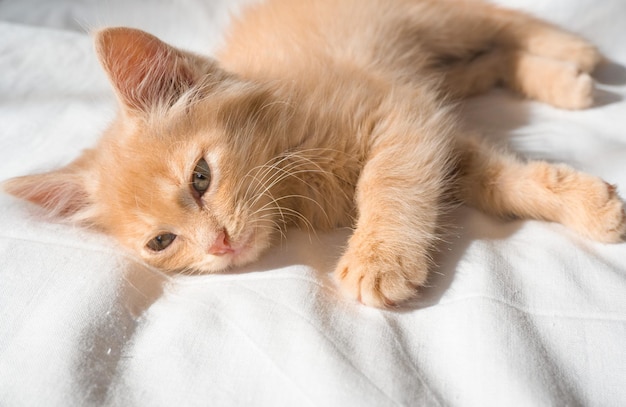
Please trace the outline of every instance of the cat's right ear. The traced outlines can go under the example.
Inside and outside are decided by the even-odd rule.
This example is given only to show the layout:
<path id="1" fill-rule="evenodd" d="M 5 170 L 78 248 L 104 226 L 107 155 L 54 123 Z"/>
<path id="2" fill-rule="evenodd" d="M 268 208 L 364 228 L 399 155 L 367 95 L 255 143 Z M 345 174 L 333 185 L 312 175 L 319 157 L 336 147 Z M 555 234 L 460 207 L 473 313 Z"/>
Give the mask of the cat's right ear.
<path id="1" fill-rule="evenodd" d="M 95 33 L 95 46 L 98 57 L 109 77 L 123 106 L 128 110 L 136 112 L 145 112 L 156 106 L 171 106 L 182 94 L 193 86 L 212 70 L 218 69 L 214 61 L 180 50 L 165 43 L 154 36 L 140 30 L 122 27 L 104 29 Z"/>
<path id="2" fill-rule="evenodd" d="M 50 172 L 13 178 L 3 182 L 1 186 L 6 192 L 19 198 L 24 199 L 41 207 L 48 216 L 59 219 L 87 220 L 84 215 L 91 205 L 89 196 L 85 184 L 85 170 L 78 159 L 66 167 Z"/>

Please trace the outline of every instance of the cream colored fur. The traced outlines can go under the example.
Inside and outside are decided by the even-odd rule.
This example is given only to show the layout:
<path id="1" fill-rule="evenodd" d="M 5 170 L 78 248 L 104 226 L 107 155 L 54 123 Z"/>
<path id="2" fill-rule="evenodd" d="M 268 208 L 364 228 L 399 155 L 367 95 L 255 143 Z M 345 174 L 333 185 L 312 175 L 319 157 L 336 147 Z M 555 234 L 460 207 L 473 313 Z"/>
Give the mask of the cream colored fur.
<path id="1" fill-rule="evenodd" d="M 320 229 L 348 226 L 355 230 L 334 273 L 346 294 L 370 306 L 391 306 L 413 297 L 428 278 L 432 251 L 446 211 L 455 203 L 466 203 L 494 215 L 557 221 L 594 240 L 619 242 L 626 230 L 623 205 L 612 185 L 562 165 L 524 161 L 489 146 L 460 129 L 455 112 L 456 101 L 501 84 L 531 98 L 570 110 L 591 106 L 593 83 L 590 74 L 602 57 L 586 40 L 524 14 L 469 0 L 320 0 L 312 1 L 268 0 L 246 10 L 234 24 L 216 61 L 170 47 L 147 33 L 127 28 L 109 28 L 96 33 L 96 51 L 120 99 L 121 111 L 97 146 L 65 168 L 51 173 L 15 178 L 4 185 L 8 192 L 40 204 L 53 214 L 109 233 L 147 262 L 168 271 L 211 272 L 255 261 L 287 224 Z M 193 170 L 202 157 L 209 163 L 212 177 L 209 190 L 199 199 L 192 189 Z M 146 246 L 148 241 L 166 232 L 177 236 L 171 245 L 157 253 Z M 216 246 L 228 245 L 228 253 L 210 254 Z"/>

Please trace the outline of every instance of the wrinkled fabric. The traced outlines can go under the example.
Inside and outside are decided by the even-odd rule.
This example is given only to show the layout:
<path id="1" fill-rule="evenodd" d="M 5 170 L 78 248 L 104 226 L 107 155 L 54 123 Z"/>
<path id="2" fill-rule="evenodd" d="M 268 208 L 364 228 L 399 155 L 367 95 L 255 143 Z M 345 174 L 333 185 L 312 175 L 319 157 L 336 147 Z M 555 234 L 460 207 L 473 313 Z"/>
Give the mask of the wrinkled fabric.
<path id="1" fill-rule="evenodd" d="M 257 263 L 221 276 L 167 276 L 136 263 L 106 237 L 72 227 L 42 222 L 32 206 L 0 193 L 0 406 L 218 406 L 241 405 L 270 406 L 550 406 L 563 405 L 616 406 L 626 404 L 626 244 L 605 245 L 588 241 L 558 225 L 534 221 L 503 222 L 463 207 L 451 214 L 455 226 L 435 256 L 439 266 L 419 299 L 398 312 L 370 309 L 343 298 L 332 278 L 332 268 L 348 238 L 347 230 L 318 235 L 294 230 Z M 218 0 L 158 1 L 16 0 L 0 2 L 0 180 L 66 165 L 84 149 L 93 145 L 116 111 L 116 100 L 94 55 L 89 30 L 108 25 L 127 25 L 145 29 L 176 45 L 210 54 L 220 42 L 230 14 L 244 2 Z M 503 4 L 524 9 L 576 31 L 598 44 L 611 62 L 597 71 L 596 106 L 586 111 L 570 112 L 527 101 L 500 89 L 469 102 L 462 108 L 469 125 L 531 157 L 559 161 L 602 177 L 626 193 L 626 3 L 621 0 L 499 0 Z"/>

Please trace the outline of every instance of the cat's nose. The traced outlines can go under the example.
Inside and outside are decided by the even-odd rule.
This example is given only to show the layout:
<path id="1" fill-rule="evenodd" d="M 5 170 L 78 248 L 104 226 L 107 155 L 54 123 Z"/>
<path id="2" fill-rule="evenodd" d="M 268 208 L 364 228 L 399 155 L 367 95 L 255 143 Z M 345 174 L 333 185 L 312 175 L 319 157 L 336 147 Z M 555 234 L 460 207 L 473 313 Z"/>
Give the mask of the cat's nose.
<path id="1" fill-rule="evenodd" d="M 219 256 L 235 252 L 230 244 L 228 236 L 224 230 L 221 230 L 218 234 L 215 240 L 212 245 L 208 249 L 208 254 Z"/>

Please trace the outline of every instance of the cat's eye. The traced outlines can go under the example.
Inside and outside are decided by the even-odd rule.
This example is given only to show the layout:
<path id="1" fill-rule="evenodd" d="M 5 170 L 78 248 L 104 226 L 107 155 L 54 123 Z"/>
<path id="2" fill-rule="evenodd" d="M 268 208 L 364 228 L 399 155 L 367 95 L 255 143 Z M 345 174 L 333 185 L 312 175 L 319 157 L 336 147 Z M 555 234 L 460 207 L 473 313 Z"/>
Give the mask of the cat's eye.
<path id="1" fill-rule="evenodd" d="M 201 197 L 208 189 L 210 185 L 211 181 L 211 174 L 210 169 L 208 164 L 204 158 L 201 158 L 197 163 L 192 176 L 192 186 L 195 192 Z"/>
<path id="2" fill-rule="evenodd" d="M 175 239 L 177 235 L 169 233 L 165 233 L 157 236 L 151 240 L 147 243 L 147 247 L 151 250 L 157 252 L 161 251 L 167 248 Z"/>

